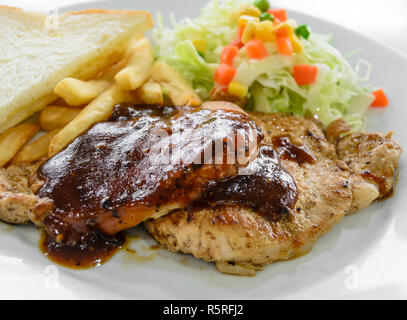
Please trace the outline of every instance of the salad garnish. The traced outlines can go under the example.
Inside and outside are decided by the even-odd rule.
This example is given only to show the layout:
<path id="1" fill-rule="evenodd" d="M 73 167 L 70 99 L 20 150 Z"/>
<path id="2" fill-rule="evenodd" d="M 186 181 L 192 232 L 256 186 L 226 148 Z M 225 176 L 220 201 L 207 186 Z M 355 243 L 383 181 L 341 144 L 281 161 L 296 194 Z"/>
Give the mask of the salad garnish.
<path id="1" fill-rule="evenodd" d="M 158 26 L 153 33 L 157 46 L 158 58 L 164 60 L 179 71 L 203 100 L 227 100 L 235 102 L 249 110 L 264 112 L 281 112 L 301 116 L 311 115 L 320 120 L 325 126 L 339 118 L 344 118 L 355 131 L 363 127 L 365 111 L 370 107 L 387 106 L 388 101 L 382 89 L 372 92 L 366 89 L 364 81 L 352 67 L 343 55 L 330 44 L 331 37 L 311 32 L 310 27 L 304 24 L 298 25 L 296 21 L 289 17 L 285 9 L 272 7 L 267 0 L 212 0 L 204 7 L 200 16 L 195 19 L 185 19 L 177 23 L 173 17 L 173 28 L 163 28 L 162 15 L 158 16 Z"/>
<path id="2" fill-rule="evenodd" d="M 371 94 L 373 94 L 375 98 L 371 105 L 371 107 L 387 107 L 389 102 L 388 101 L 387 97 L 384 92 L 383 89 L 378 89 Z"/>

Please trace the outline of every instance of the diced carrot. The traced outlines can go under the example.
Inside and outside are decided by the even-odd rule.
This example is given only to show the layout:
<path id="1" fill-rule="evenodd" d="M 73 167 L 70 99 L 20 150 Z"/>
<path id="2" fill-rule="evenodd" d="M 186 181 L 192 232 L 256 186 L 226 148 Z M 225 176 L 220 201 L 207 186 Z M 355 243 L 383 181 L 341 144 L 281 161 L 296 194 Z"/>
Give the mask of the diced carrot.
<path id="1" fill-rule="evenodd" d="M 250 59 L 257 59 L 257 60 L 265 58 L 269 55 L 266 48 L 261 40 L 257 39 L 252 39 L 247 43 L 245 47 Z"/>
<path id="2" fill-rule="evenodd" d="M 241 42 L 240 38 L 238 38 L 234 40 L 231 44 L 231 45 L 235 46 L 239 49 L 240 49 L 245 45 Z"/>
<path id="3" fill-rule="evenodd" d="M 288 19 L 287 14 L 285 9 L 277 8 L 272 8 L 266 11 L 270 14 L 271 14 L 281 22 L 283 22 L 287 20 Z"/>
<path id="4" fill-rule="evenodd" d="M 293 46 L 289 37 L 281 36 L 279 37 L 277 37 L 276 40 L 277 47 L 279 54 L 283 55 L 290 56 L 292 55 L 294 50 L 293 47 Z"/>
<path id="5" fill-rule="evenodd" d="M 230 45 L 223 48 L 220 58 L 220 63 L 222 64 L 226 64 L 232 66 L 233 66 L 233 62 L 239 51 L 239 49 L 238 47 L 233 45 Z"/>
<path id="6" fill-rule="evenodd" d="M 214 79 L 219 85 L 224 86 L 228 86 L 229 84 L 233 79 L 235 75 L 237 70 L 234 68 L 226 64 L 220 64 L 217 69 L 214 76 Z"/>
<path id="7" fill-rule="evenodd" d="M 316 66 L 304 64 L 302 65 L 294 65 L 293 70 L 293 76 L 295 80 L 298 85 L 309 85 L 315 83 L 317 77 L 318 71 L 318 70 L 317 66 Z"/>
<path id="8" fill-rule="evenodd" d="M 371 93 L 375 96 L 375 100 L 372 102 L 371 107 L 387 107 L 389 102 L 387 97 L 383 90 L 384 89 L 379 89 Z"/>
<path id="9" fill-rule="evenodd" d="M 277 38 L 278 37 L 289 37 L 290 35 L 289 27 L 287 26 L 283 26 L 278 28 L 274 31 L 274 32 Z"/>
<path id="10" fill-rule="evenodd" d="M 239 27 L 238 30 L 238 39 L 240 39 L 241 40 L 245 27 Z"/>
<path id="11" fill-rule="evenodd" d="M 275 26 L 276 26 L 282 23 L 280 19 L 276 18 L 275 18 L 273 22 Z"/>

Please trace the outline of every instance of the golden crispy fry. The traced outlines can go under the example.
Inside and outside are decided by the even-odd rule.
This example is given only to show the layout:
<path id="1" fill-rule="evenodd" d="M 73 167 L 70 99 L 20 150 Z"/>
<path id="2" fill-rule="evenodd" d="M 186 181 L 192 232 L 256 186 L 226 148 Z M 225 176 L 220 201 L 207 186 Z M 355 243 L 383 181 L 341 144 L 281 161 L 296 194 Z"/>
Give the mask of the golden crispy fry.
<path id="1" fill-rule="evenodd" d="M 79 113 L 77 117 L 64 127 L 51 141 L 49 151 L 49 156 L 52 156 L 59 152 L 81 134 L 98 122 L 106 120 L 111 114 L 115 105 L 122 102 L 129 102 L 133 100 L 132 95 L 128 92 L 121 90 L 117 84 L 113 84 L 109 89 L 104 92 L 95 99 Z"/>
<path id="2" fill-rule="evenodd" d="M 56 129 L 44 135 L 32 143 L 24 146 L 17 155 L 13 158 L 12 163 L 26 162 L 30 162 L 34 161 L 39 160 L 44 157 L 48 156 L 49 146 L 52 139 L 61 129 Z"/>
<path id="3" fill-rule="evenodd" d="M 135 46 L 140 39 L 136 39 L 131 43 L 133 44 L 129 45 L 126 51 L 121 60 L 118 61 L 114 64 L 99 72 L 99 74 L 94 78 L 98 79 L 102 79 L 111 82 L 115 81 L 115 77 L 118 72 L 125 68 L 129 61 L 134 51 Z"/>
<path id="4" fill-rule="evenodd" d="M 144 103 L 149 104 L 153 104 L 162 105 L 163 103 L 163 95 L 161 86 L 157 83 L 153 81 L 150 80 L 142 85 L 137 91 L 137 93 L 140 98 Z"/>
<path id="5" fill-rule="evenodd" d="M 41 111 L 39 118 L 39 124 L 41 128 L 45 131 L 51 131 L 65 126 L 77 116 L 81 111 L 81 109 L 65 107 L 57 106 L 49 106 Z"/>
<path id="6" fill-rule="evenodd" d="M 39 129 L 39 126 L 29 123 L 25 123 L 9 129 L 4 132 L 0 137 L 0 167 L 2 167 L 9 162 L 22 147 L 34 136 Z"/>
<path id="7" fill-rule="evenodd" d="M 174 104 L 180 106 L 187 105 L 196 106 L 201 104 L 202 102 L 198 95 L 197 95 L 193 89 L 181 75 L 174 69 L 164 62 L 160 61 L 155 62 L 151 71 L 151 78 L 156 82 L 157 82 L 167 91 L 170 98 Z"/>
<path id="8" fill-rule="evenodd" d="M 108 81 L 102 80 L 94 80 L 84 81 L 72 78 L 65 78 L 58 83 L 54 90 L 54 94 L 62 98 L 71 106 L 79 106 L 84 105 L 88 103 L 104 91 L 111 85 Z"/>
<path id="9" fill-rule="evenodd" d="M 153 65 L 154 57 L 153 49 L 149 40 L 144 38 L 136 42 L 134 46 L 133 53 L 126 67 L 116 74 L 115 78 L 116 82 L 122 89 L 127 90 L 134 90 L 138 88 L 148 79 L 152 65 Z"/>
<path id="10" fill-rule="evenodd" d="M 112 65 L 104 70 L 101 71 L 97 77 L 97 79 L 106 80 L 104 81 L 114 82 L 116 74 L 123 69 L 127 65 L 129 58 L 123 58 L 123 59 Z"/>

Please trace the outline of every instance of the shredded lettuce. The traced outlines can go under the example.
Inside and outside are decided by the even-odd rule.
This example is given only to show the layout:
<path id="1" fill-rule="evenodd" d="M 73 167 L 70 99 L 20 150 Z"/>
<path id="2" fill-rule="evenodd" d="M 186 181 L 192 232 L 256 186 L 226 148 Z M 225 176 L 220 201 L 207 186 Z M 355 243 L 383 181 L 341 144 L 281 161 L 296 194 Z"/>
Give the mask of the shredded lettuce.
<path id="1" fill-rule="evenodd" d="M 345 118 L 354 130 L 360 129 L 363 125 L 365 112 L 374 98 L 363 86 L 363 82 L 368 80 L 371 66 L 365 61 L 361 61 L 354 70 L 342 54 L 330 44 L 330 37 L 316 34 L 312 32 L 308 40 L 301 39 L 303 51 L 290 57 L 279 55 L 275 43 L 266 43 L 269 54 L 267 58 L 260 60 L 250 60 L 243 48 L 235 64 L 237 72 L 234 80 L 249 87 L 249 96 L 254 110 L 264 112 L 283 112 L 301 116 L 306 115 L 313 115 L 326 125 L 339 118 Z M 164 60 L 178 70 L 204 100 L 208 99 L 211 91 L 214 86 L 213 75 L 218 65 L 222 48 L 236 39 L 237 31 L 237 21 L 230 18 L 230 13 L 244 3 L 252 3 L 246 0 L 212 0 L 204 7 L 200 16 L 195 19 L 184 19 L 178 23 L 172 18 L 172 28 L 164 28 L 162 22 L 162 16 L 159 14 L 157 26 L 154 31 L 154 38 L 157 45 L 157 52 L 158 58 Z M 312 64 L 318 66 L 318 75 L 316 83 L 308 86 L 298 86 L 293 77 L 291 71 L 294 64 Z M 204 39 L 208 45 L 203 54 L 197 51 L 192 41 Z M 367 70 L 364 76 L 359 75 L 359 69 L 364 66 Z M 293 20 L 288 20 L 289 24 L 296 28 L 297 23 Z"/>

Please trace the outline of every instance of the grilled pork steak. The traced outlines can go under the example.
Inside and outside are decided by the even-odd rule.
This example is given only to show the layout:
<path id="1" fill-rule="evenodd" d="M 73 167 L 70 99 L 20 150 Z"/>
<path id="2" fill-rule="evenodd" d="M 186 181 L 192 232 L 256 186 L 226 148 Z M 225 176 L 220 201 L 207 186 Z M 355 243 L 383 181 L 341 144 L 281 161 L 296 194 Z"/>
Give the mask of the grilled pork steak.
<path id="1" fill-rule="evenodd" d="M 270 143 L 280 155 L 282 165 L 295 180 L 298 190 L 298 198 L 294 210 L 284 219 L 273 221 L 265 218 L 256 210 L 240 206 L 220 205 L 210 209 L 178 210 L 161 218 L 148 220 L 145 224 L 149 232 L 161 243 L 171 250 L 192 254 L 197 258 L 215 262 L 220 271 L 233 274 L 252 275 L 267 263 L 294 258 L 307 253 L 321 236 L 326 233 L 347 214 L 352 213 L 365 207 L 376 199 L 389 193 L 392 187 L 394 171 L 397 167 L 401 149 L 393 140 L 378 133 L 354 133 L 345 137 L 336 145 L 328 141 L 319 127 L 312 121 L 284 114 L 268 114 L 252 113 L 251 115 L 262 129 L 264 136 L 263 143 Z"/>
<path id="2" fill-rule="evenodd" d="M 401 149 L 388 135 L 362 132 L 341 136 L 348 128 L 345 122 L 338 120 L 330 125 L 325 135 L 314 121 L 287 115 L 254 113 L 249 116 L 235 105 L 223 102 L 209 102 L 198 108 L 155 108 L 118 106 L 110 120 L 96 125 L 76 140 L 61 153 L 43 164 L 31 185 L 36 196 L 28 188 L 29 170 L 12 166 L 0 173 L 0 219 L 12 222 L 27 222 L 29 218 L 46 229 L 47 236 L 42 244 L 43 250 L 54 260 L 73 267 L 86 267 L 99 264 L 110 257 L 124 239 L 120 231 L 147 219 L 146 227 L 154 237 L 173 251 L 181 251 L 209 261 L 216 261 L 219 271 L 238 274 L 253 274 L 266 263 L 292 258 L 306 253 L 320 236 L 325 233 L 346 214 L 354 213 L 392 191 L 394 173 L 398 165 Z"/>
<path id="3" fill-rule="evenodd" d="M 112 249 L 117 241 L 111 237 L 123 230 L 135 226 L 148 218 L 157 218 L 179 208 L 210 207 L 218 204 L 242 206 L 255 209 L 269 220 L 278 220 L 288 214 L 294 207 L 297 197 L 297 189 L 295 181 L 281 165 L 278 155 L 270 143 L 262 143 L 263 135 L 260 129 L 250 117 L 239 108 L 227 103 L 208 103 L 198 108 L 187 107 L 179 108 L 149 108 L 118 105 L 110 121 L 99 123 L 74 141 L 64 150 L 43 164 L 38 171 L 38 177 L 45 182 L 36 194 L 42 198 L 48 198 L 54 201 L 54 212 L 41 218 L 48 236 L 46 243 L 48 255 L 60 254 L 66 250 L 74 263 L 87 264 L 89 259 L 80 261 L 80 251 L 97 252 L 105 244 Z M 98 260 L 93 255 L 91 260 Z"/>
<path id="4" fill-rule="evenodd" d="M 34 195 L 30 187 L 30 178 L 37 168 L 39 164 L 35 163 L 33 164 L 14 164 L 5 169 L 4 168 L 0 169 L 0 220 L 13 224 L 24 224 L 29 222 L 33 217 L 33 211 L 35 207 L 38 214 L 45 214 L 52 211 L 52 201 L 46 199 L 42 199 L 38 196 Z"/>

